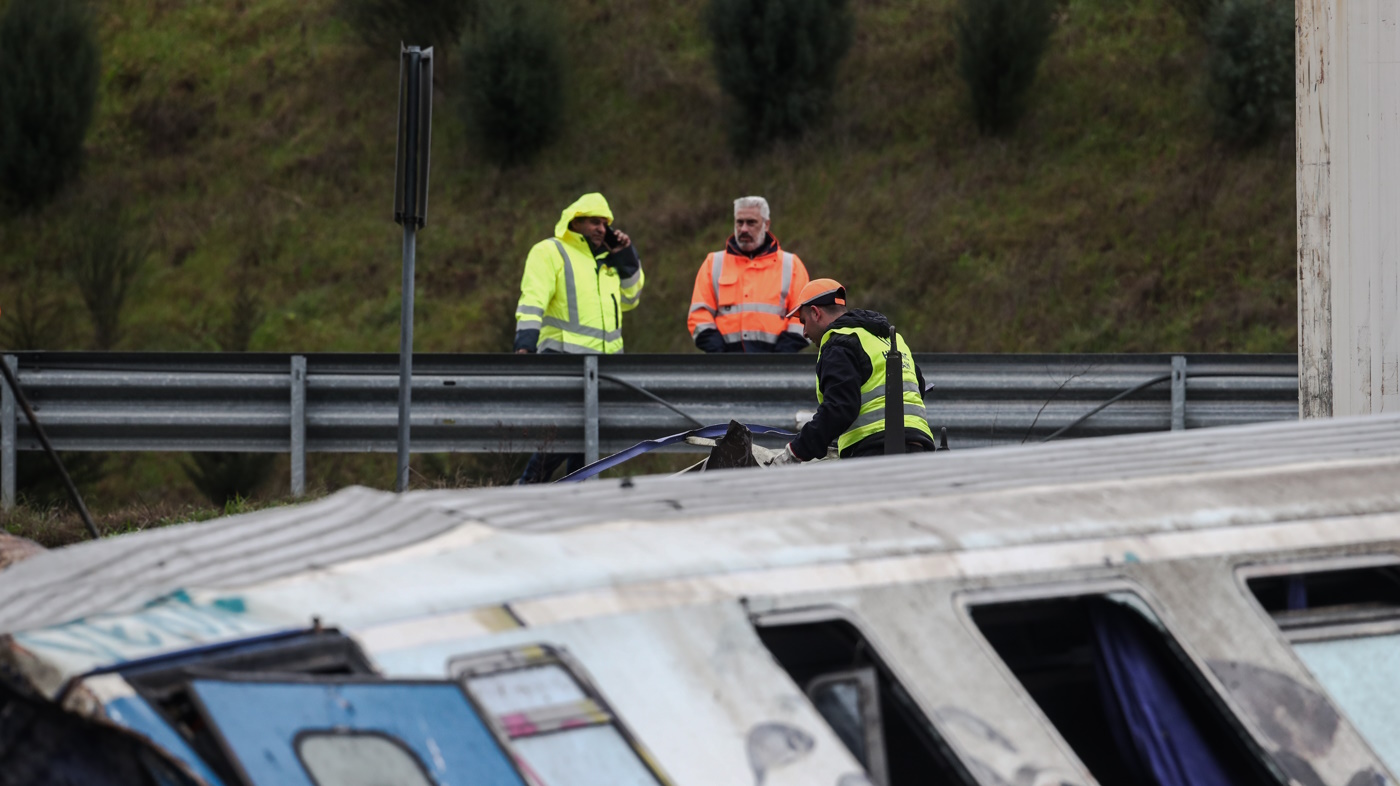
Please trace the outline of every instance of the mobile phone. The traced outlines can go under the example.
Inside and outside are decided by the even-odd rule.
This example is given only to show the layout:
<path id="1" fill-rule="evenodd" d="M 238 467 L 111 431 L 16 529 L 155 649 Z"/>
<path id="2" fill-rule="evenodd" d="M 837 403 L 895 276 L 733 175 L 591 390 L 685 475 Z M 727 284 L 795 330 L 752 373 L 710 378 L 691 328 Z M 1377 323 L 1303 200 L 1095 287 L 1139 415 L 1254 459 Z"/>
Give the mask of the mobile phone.
<path id="1" fill-rule="evenodd" d="M 617 231 L 610 225 L 608 225 L 605 230 L 604 242 L 607 247 L 611 249 L 617 248 L 621 244 Z"/>

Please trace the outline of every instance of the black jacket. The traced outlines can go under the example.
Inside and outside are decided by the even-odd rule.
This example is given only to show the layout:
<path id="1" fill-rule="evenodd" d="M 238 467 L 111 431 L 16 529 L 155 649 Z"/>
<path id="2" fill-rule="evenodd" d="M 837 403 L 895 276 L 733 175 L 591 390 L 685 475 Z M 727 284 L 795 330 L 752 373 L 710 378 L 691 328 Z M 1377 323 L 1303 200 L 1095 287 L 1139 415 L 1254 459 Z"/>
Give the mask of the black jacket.
<path id="1" fill-rule="evenodd" d="M 825 457 L 829 445 L 848 429 L 858 416 L 861 404 L 860 388 L 873 374 L 873 364 L 856 336 L 841 334 L 832 336 L 821 346 L 816 371 L 823 401 L 812 420 L 806 424 L 791 445 L 794 455 L 803 460 Z M 879 338 L 888 338 L 890 323 L 883 315 L 873 311 L 852 309 L 834 321 L 829 329 L 856 327 L 862 328 Z M 842 451 L 841 458 L 884 454 L 884 431 L 879 431 Z M 918 442 L 930 451 L 935 447 L 930 437 L 919 430 L 905 427 L 906 442 Z M 923 375 L 916 363 L 915 372 L 921 392 L 925 386 Z"/>

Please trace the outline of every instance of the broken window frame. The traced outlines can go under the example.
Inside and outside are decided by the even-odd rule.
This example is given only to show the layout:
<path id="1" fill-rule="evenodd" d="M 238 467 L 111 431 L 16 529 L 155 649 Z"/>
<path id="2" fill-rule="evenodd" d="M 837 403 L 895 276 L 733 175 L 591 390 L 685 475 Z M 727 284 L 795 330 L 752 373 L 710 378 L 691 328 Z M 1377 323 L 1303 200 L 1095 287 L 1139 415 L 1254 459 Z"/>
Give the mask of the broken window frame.
<path id="1" fill-rule="evenodd" d="M 1320 557 L 1266 563 L 1248 562 L 1234 566 L 1234 578 L 1247 603 L 1269 622 L 1287 644 L 1290 655 L 1311 675 L 1318 688 L 1338 714 L 1348 718 L 1375 761 L 1385 766 L 1391 765 L 1381 754 L 1386 737 L 1375 737 L 1379 730 L 1370 724 L 1342 694 L 1337 693 L 1338 686 L 1318 673 L 1298 647 L 1394 636 L 1400 633 L 1400 606 L 1362 611 L 1353 606 L 1325 606 L 1297 611 L 1270 612 L 1249 584 L 1250 580 L 1386 568 L 1400 568 L 1400 556 L 1393 553 Z"/>
<path id="2" fill-rule="evenodd" d="M 888 673 L 892 692 L 903 697 L 925 727 L 934 751 L 930 754 L 946 763 L 964 783 L 977 783 L 964 762 L 934 723 L 928 711 L 905 686 L 907 679 L 881 651 L 863 621 L 851 609 L 833 604 L 750 612 L 750 621 L 757 628 L 776 628 L 820 623 L 841 622 L 851 625 L 876 663 Z M 889 786 L 888 752 L 885 746 L 885 732 L 878 702 L 878 672 L 875 666 L 864 667 L 877 677 L 874 724 L 865 730 L 867 745 L 877 739 L 881 771 L 877 774 L 874 754 L 866 766 L 866 773 L 872 786 Z M 807 685 L 799 687 L 812 705 L 812 709 L 839 741 L 841 737 L 817 708 L 808 690 L 824 677 L 849 671 L 828 673 L 808 681 Z M 852 758 L 859 760 L 852 751 Z"/>
<path id="3" fill-rule="evenodd" d="M 1087 771 L 1083 759 L 990 642 L 973 617 L 972 612 L 975 607 L 1093 597 L 1127 596 L 1115 601 L 1131 607 L 1140 614 L 1145 610 L 1151 614 L 1144 619 L 1161 633 L 1166 647 L 1187 670 L 1188 675 L 1253 757 L 1282 784 L 1288 781 L 1278 764 L 1250 730 L 1244 719 L 1245 715 L 1233 702 L 1208 665 L 1167 621 L 1162 605 L 1145 586 L 1123 577 L 1103 579 L 1087 579 L 957 591 L 952 599 L 960 617 L 972 632 L 978 644 L 1058 745 Z"/>
<path id="4" fill-rule="evenodd" d="M 236 761 L 229 759 L 217 740 L 217 733 L 205 725 L 188 686 L 192 680 L 209 676 L 214 679 L 287 676 L 298 679 L 330 675 L 374 681 L 381 679 L 357 642 L 334 627 L 309 629 L 282 632 L 161 655 L 95 670 L 87 676 L 112 673 L 120 675 L 216 775 L 230 783 L 238 782 Z"/>
<path id="5" fill-rule="evenodd" d="M 1393 609 L 1378 609 L 1366 614 L 1335 607 L 1324 607 L 1296 612 L 1270 613 L 1249 585 L 1252 580 L 1371 569 L 1390 567 L 1400 568 L 1400 555 L 1385 553 L 1379 554 L 1313 558 L 1271 563 L 1245 563 L 1234 567 L 1235 582 L 1246 599 L 1264 618 L 1270 621 L 1289 645 L 1342 639 L 1365 638 L 1400 633 L 1400 606 Z"/>
<path id="6" fill-rule="evenodd" d="M 862 726 L 866 756 L 866 769 L 873 786 L 887 786 L 889 779 L 879 694 L 878 674 L 874 665 L 823 674 L 810 680 L 803 687 L 804 693 L 816 708 L 819 692 L 828 687 L 844 683 L 854 683 L 857 693 L 857 708 Z"/>
<path id="7" fill-rule="evenodd" d="M 635 756 L 643 769 L 651 775 L 659 786 L 674 786 L 673 782 L 661 769 L 655 758 L 608 703 L 581 664 L 564 649 L 541 643 L 500 649 L 454 657 L 449 660 L 447 668 L 449 679 L 457 682 L 471 699 L 500 742 L 519 761 L 529 783 L 535 782 L 528 759 L 522 755 L 514 744 L 514 740 L 610 725 Z M 570 706 L 559 704 L 536 708 L 525 713 L 532 726 L 527 732 L 514 726 L 489 709 L 470 685 L 472 679 L 549 666 L 560 668 L 586 698 Z"/>

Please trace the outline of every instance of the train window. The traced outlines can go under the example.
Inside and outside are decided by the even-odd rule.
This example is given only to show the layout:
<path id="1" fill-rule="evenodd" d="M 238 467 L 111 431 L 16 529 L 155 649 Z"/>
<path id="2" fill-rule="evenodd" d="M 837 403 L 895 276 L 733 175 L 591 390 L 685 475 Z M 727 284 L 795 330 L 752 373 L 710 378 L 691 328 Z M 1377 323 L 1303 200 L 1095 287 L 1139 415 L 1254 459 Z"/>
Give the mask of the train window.
<path id="1" fill-rule="evenodd" d="M 1382 632 L 1400 632 L 1400 565 L 1379 565 L 1358 568 L 1255 576 L 1245 579 L 1250 591 L 1292 642 L 1330 639 Z"/>
<path id="2" fill-rule="evenodd" d="M 533 784 L 555 786 L 660 786 L 670 783 L 579 668 L 564 652 L 545 646 L 530 646 L 455 659 L 449 663 L 449 673 L 461 682 L 515 756 L 522 771 Z"/>
<path id="3" fill-rule="evenodd" d="M 873 786 L 901 786 L 920 784 L 960 786 L 974 783 L 857 627 L 833 612 L 815 617 L 805 611 L 798 616 L 770 615 L 758 618 L 757 634 L 779 664 L 805 692 L 817 711 L 866 770 Z"/>
<path id="4" fill-rule="evenodd" d="M 1116 593 L 1108 596 L 1083 596 L 975 605 L 970 610 L 973 621 L 1012 673 L 1102 786 L 1132 786 L 1186 783 L 1277 784 L 1283 782 L 1149 609 L 1134 594 Z"/>
<path id="5" fill-rule="evenodd" d="M 1248 588 L 1274 621 L 1305 665 L 1371 746 L 1375 753 L 1392 771 L 1400 771 L 1400 705 L 1393 688 L 1400 679 L 1400 565 L 1386 564 L 1362 567 L 1254 576 L 1245 580 Z M 1298 566 L 1273 566 L 1261 570 L 1298 570 Z"/>
<path id="6" fill-rule="evenodd" d="M 296 742 L 297 755 L 316 786 L 380 786 L 385 783 L 400 786 L 433 786 L 433 782 L 420 761 L 402 742 L 380 733 L 314 732 L 300 735 Z"/>

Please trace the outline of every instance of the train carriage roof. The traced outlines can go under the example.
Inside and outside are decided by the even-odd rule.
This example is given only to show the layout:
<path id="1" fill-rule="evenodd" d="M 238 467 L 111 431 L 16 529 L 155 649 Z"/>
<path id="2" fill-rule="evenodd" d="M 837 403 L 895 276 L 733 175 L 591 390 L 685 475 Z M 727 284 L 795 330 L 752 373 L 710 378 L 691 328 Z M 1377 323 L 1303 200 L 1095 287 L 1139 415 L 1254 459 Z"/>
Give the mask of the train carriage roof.
<path id="1" fill-rule="evenodd" d="M 319 501 L 73 545 L 31 558 L 0 573 L 0 628 L 49 690 L 74 675 L 135 658 L 311 624 L 313 616 L 367 638 L 401 633 L 405 621 L 454 614 L 491 629 L 492 614 L 512 614 L 530 624 L 771 591 L 1047 568 L 1076 560 L 1165 559 L 1211 550 L 1243 550 L 1382 539 L 1395 526 L 1366 518 L 1400 511 L 1400 416 L 1385 415 L 1150 434 L 831 463 L 774 470 L 743 470 L 558 485 L 395 494 L 351 487 Z M 1336 526 L 1280 530 L 1281 523 L 1324 521 Z"/>

